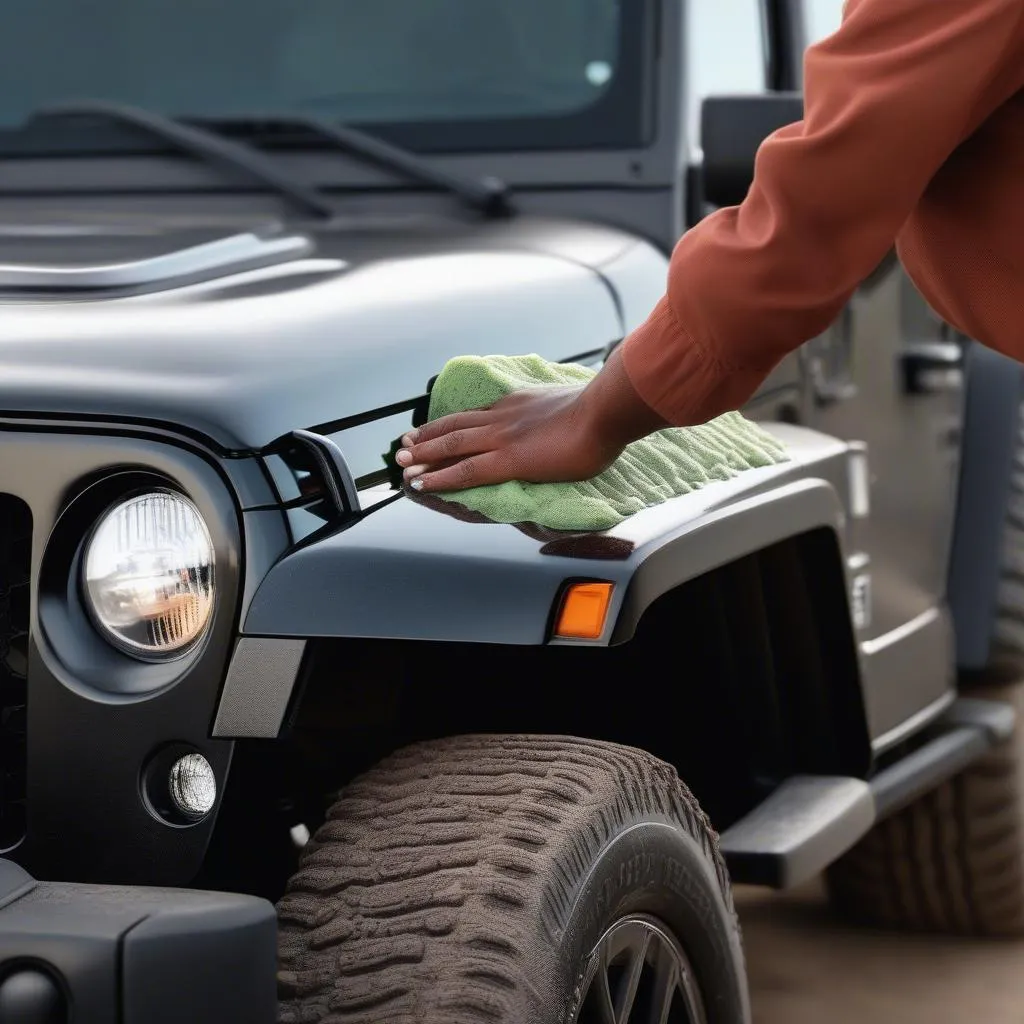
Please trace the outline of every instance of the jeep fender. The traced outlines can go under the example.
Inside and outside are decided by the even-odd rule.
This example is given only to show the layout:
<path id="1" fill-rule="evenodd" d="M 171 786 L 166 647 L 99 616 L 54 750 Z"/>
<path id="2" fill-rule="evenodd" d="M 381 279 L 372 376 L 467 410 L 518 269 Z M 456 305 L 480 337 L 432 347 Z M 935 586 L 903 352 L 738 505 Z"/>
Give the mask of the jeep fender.
<path id="1" fill-rule="evenodd" d="M 844 534 L 847 444 L 809 430 L 779 425 L 771 429 L 788 444 L 791 462 L 753 470 L 649 508 L 604 533 L 560 538 L 507 525 L 469 521 L 461 507 L 403 497 L 376 509 L 355 525 L 294 550 L 273 567 L 255 593 L 244 624 L 244 634 L 267 637 L 364 637 L 535 645 L 549 642 L 553 606 L 566 581 L 578 579 L 606 580 L 616 585 L 605 632 L 596 644 L 626 641 L 644 607 L 664 592 L 714 568 L 783 539 L 824 526 Z"/>
<path id="2" fill-rule="evenodd" d="M 605 533 L 568 536 L 506 525 L 468 521 L 461 506 L 430 503 L 403 496 L 379 506 L 355 524 L 292 551 L 271 569 L 253 596 L 225 686 L 215 731 L 219 735 L 277 735 L 297 676 L 306 640 L 328 636 L 526 645 L 561 643 L 617 644 L 629 640 L 646 608 L 662 594 L 704 573 L 787 538 L 825 527 L 835 533 L 840 553 L 845 551 L 850 445 L 805 428 L 772 423 L 770 429 L 788 446 L 790 462 L 752 470 L 642 511 Z M 595 641 L 559 640 L 551 634 L 558 605 L 567 583 L 580 580 L 609 581 L 614 587 L 603 634 Z"/>

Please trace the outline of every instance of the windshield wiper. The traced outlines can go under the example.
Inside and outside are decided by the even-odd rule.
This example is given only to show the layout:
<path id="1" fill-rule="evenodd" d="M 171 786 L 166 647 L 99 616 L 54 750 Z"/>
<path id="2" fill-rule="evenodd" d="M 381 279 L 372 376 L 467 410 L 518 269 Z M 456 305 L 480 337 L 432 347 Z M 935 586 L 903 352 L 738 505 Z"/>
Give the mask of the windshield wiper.
<path id="1" fill-rule="evenodd" d="M 514 210 L 508 186 L 496 177 L 470 178 L 445 172 L 416 154 L 353 127 L 310 116 L 274 113 L 259 117 L 220 119 L 189 119 L 193 122 L 226 129 L 239 128 L 259 136 L 263 130 L 276 128 L 297 129 L 350 155 L 400 174 L 411 180 L 447 192 L 460 200 L 467 206 L 488 216 L 509 216 Z"/>
<path id="2" fill-rule="evenodd" d="M 204 162 L 248 177 L 255 182 L 273 189 L 307 212 L 326 219 L 333 218 L 337 211 L 321 193 L 284 173 L 259 150 L 230 140 L 212 132 L 137 107 L 99 100 L 82 100 L 47 106 L 32 113 L 28 123 L 45 120 L 75 117 L 99 117 L 137 128 Z"/>
<path id="3" fill-rule="evenodd" d="M 322 193 L 281 171 L 272 160 L 251 145 L 227 139 L 220 132 L 238 127 L 257 136 L 271 126 L 300 131 L 345 153 L 455 196 L 466 206 L 489 217 L 507 216 L 515 212 L 507 185 L 496 177 L 470 178 L 445 172 L 415 154 L 353 127 L 314 117 L 277 113 L 264 116 L 222 119 L 204 118 L 175 119 L 134 106 L 99 100 L 78 100 L 42 107 L 30 116 L 28 123 L 78 117 L 98 117 L 139 129 L 189 155 L 226 170 L 241 173 L 260 184 L 271 187 L 305 211 L 327 219 L 334 217 L 337 211 Z"/>

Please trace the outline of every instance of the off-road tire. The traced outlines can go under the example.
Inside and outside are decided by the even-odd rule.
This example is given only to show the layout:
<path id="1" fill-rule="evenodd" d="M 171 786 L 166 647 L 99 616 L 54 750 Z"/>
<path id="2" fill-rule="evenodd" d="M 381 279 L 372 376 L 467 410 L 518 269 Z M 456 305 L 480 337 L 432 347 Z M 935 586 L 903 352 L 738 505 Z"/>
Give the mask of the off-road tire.
<path id="1" fill-rule="evenodd" d="M 749 1009 L 741 945 L 726 869 L 710 824 L 671 767 L 641 751 L 617 745 L 563 737 L 517 736 L 467 736 L 416 745 L 397 752 L 345 788 L 308 846 L 280 904 L 280 1021 L 328 1024 L 564 1024 L 573 1020 L 585 962 L 610 925 L 626 915 L 650 915 L 675 936 L 687 955 L 703 994 L 708 1024 L 747 1024 Z"/>
<path id="2" fill-rule="evenodd" d="M 1003 662 L 1014 662 L 1019 666 L 1024 665 L 1024 407 L 1018 412 L 1017 439 L 1010 476 L 1009 490 L 1002 528 L 1001 553 L 992 640 L 996 658 Z"/>
<path id="3" fill-rule="evenodd" d="M 1019 724 L 1014 735 L 962 773 L 875 827 L 862 841 L 828 870 L 827 881 L 832 904 L 846 916 L 861 923 L 961 935 L 1012 936 L 1024 935 L 1024 735 Z M 970 696 L 1014 703 L 1020 717 L 1024 712 L 1024 683 L 1016 682 L 970 691 Z"/>

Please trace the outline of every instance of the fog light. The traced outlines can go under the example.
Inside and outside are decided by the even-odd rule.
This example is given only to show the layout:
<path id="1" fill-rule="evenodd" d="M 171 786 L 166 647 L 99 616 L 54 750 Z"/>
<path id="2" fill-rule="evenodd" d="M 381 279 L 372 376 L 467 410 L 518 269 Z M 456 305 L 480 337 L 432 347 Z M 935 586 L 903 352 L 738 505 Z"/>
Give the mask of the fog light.
<path id="1" fill-rule="evenodd" d="M 169 793 L 176 808 L 186 817 L 197 820 L 209 813 L 215 803 L 217 791 L 215 774 L 209 762 L 199 753 L 190 753 L 175 761 L 170 770 L 168 784 Z"/>
<path id="2" fill-rule="evenodd" d="M 58 985 L 49 974 L 27 965 L 10 974 L 0 982 L 0 1021 L 21 1022 L 25 1024 L 65 1024 L 70 1018 L 66 998 Z"/>

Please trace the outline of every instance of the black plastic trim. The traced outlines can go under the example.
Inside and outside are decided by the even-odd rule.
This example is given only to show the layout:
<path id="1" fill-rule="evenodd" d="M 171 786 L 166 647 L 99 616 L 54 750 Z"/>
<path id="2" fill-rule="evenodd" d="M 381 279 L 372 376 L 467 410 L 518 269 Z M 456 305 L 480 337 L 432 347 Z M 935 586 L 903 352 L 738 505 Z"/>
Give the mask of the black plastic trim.
<path id="1" fill-rule="evenodd" d="M 767 84 L 769 89 L 775 91 L 792 91 L 802 88 L 802 61 L 805 42 L 802 29 L 799 5 L 792 0 L 763 0 L 769 50 Z"/>
<path id="2" fill-rule="evenodd" d="M 795 776 L 786 780 L 755 809 L 723 833 L 721 846 L 733 883 L 761 885 L 781 889 L 794 887 L 816 876 L 864 835 L 876 820 L 871 790 L 863 780 L 845 777 Z"/>
<path id="3" fill-rule="evenodd" d="M 803 118 L 803 95 L 797 92 L 779 92 L 767 94 L 709 96 L 703 101 L 701 112 L 701 146 L 703 153 L 701 172 L 704 200 L 718 208 L 742 204 L 753 180 L 756 155 L 765 139 L 775 131 Z"/>
<path id="4" fill-rule="evenodd" d="M 964 727 L 945 732 L 873 778 L 871 784 L 880 817 L 885 817 L 910 804 L 914 799 L 955 775 L 987 751 L 991 745 L 986 735 L 978 729 Z"/>
<path id="5" fill-rule="evenodd" d="M 212 728 L 212 736 L 219 738 L 241 738 L 274 739 L 279 735 L 288 713 L 306 655 L 307 640 L 287 638 L 242 637 L 236 643 Z"/>
<path id="6" fill-rule="evenodd" d="M 858 841 L 877 821 L 896 812 L 960 772 L 1013 734 L 1017 715 L 1012 705 L 991 701 L 962 698 L 956 701 L 919 746 L 867 780 L 821 776 L 792 776 L 781 783 L 764 801 L 723 833 L 721 844 L 733 882 L 789 889 L 815 876 Z"/>
<path id="7" fill-rule="evenodd" d="M 311 431 L 296 430 L 289 436 L 309 449 L 316 461 L 331 500 L 339 516 L 343 518 L 356 514 L 361 510 L 355 481 L 340 449 L 330 438 Z"/>
<path id="8" fill-rule="evenodd" d="M 745 500 L 740 508 L 730 508 L 730 515 L 724 518 L 712 517 L 703 525 L 701 554 L 716 552 L 699 571 L 707 571 L 780 541 L 825 527 L 838 536 L 837 522 L 842 511 L 834 489 L 820 481 L 805 479 Z M 685 534 L 668 539 L 636 568 L 629 582 L 610 642 L 614 644 L 630 640 L 645 610 L 654 600 L 674 587 L 698 574 L 694 562 L 695 551 L 692 537 Z"/>
<path id="9" fill-rule="evenodd" d="M 218 1024 L 230 1021 L 248 1024 L 272 1024 L 276 1019 L 276 918 L 273 906 L 264 900 L 236 894 L 37 882 L 9 861 L 0 860 L 0 982 L 23 971 L 37 972 L 51 979 L 75 1024 Z"/>
<path id="10" fill-rule="evenodd" d="M 321 435 L 332 435 L 348 429 L 406 412 L 415 411 L 425 396 L 419 396 L 403 401 L 311 426 L 307 431 Z M 274 442 L 264 453 L 276 447 L 281 442 Z"/>

